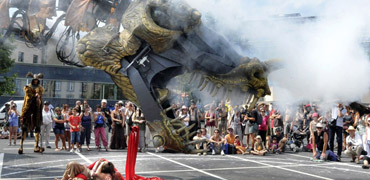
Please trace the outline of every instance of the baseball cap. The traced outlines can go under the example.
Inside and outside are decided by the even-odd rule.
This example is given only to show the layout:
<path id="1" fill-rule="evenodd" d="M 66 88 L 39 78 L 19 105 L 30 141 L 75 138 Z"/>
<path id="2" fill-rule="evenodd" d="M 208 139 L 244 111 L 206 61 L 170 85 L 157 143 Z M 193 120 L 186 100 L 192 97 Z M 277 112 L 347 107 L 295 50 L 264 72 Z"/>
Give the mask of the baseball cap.
<path id="1" fill-rule="evenodd" d="M 106 99 L 102 99 L 101 103 L 107 103 L 107 100 Z"/>
<path id="2" fill-rule="evenodd" d="M 44 101 L 44 105 L 49 105 L 50 103 L 48 101 Z"/>
<path id="3" fill-rule="evenodd" d="M 316 127 L 323 128 L 323 124 L 322 123 L 318 123 L 316 126 Z"/>
<path id="4" fill-rule="evenodd" d="M 313 112 L 312 117 L 318 117 L 318 113 L 314 113 Z"/>
<path id="5" fill-rule="evenodd" d="M 257 134 L 256 139 L 262 139 L 260 135 L 258 135 Z"/>

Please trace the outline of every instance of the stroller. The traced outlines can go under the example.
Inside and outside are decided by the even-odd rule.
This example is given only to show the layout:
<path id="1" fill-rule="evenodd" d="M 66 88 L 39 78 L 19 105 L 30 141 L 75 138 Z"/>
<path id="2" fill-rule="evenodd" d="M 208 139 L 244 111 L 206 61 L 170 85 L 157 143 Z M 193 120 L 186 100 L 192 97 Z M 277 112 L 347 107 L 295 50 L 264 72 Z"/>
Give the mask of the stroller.
<path id="1" fill-rule="evenodd" d="M 304 144 L 303 140 L 307 137 L 307 132 L 309 129 L 307 126 L 304 130 L 302 127 L 294 126 L 290 133 L 288 137 L 288 141 L 287 145 L 293 152 L 297 152 L 305 150 Z"/>

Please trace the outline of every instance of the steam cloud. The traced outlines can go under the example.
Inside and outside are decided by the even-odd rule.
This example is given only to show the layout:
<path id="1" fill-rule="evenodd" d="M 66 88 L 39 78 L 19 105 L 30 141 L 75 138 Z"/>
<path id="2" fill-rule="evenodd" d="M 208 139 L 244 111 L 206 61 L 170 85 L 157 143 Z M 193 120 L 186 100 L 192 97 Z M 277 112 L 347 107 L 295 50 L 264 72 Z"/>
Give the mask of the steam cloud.
<path id="1" fill-rule="evenodd" d="M 364 0 L 352 1 L 341 0 L 337 1 L 312 1 L 308 0 L 300 1 L 289 0 L 265 1 L 254 0 L 250 1 L 238 0 L 227 1 L 223 0 L 186 0 L 190 5 L 203 13 L 202 22 L 211 27 L 217 32 L 223 35 L 232 42 L 234 48 L 244 55 L 251 57 L 256 57 L 263 61 L 275 58 L 283 60 L 283 68 L 268 74 L 269 82 L 273 89 L 275 99 L 283 103 L 295 104 L 304 101 L 319 101 L 323 104 L 329 104 L 339 100 L 344 101 L 351 101 L 360 100 L 362 96 L 369 92 L 370 82 L 370 66 L 368 54 L 363 43 L 369 30 L 370 20 L 369 1 Z M 288 14 L 290 13 L 300 13 L 303 17 L 316 16 L 316 18 L 308 18 L 304 21 L 302 18 L 286 17 L 279 16 L 279 14 Z"/>

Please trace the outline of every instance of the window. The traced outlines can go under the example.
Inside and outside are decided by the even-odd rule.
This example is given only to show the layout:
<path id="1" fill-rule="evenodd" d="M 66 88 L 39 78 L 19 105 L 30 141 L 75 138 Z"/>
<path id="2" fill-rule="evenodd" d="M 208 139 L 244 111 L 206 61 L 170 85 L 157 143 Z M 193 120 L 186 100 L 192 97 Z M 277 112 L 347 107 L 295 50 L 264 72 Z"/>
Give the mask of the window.
<path id="1" fill-rule="evenodd" d="M 60 91 L 61 89 L 61 82 L 55 81 L 55 91 Z"/>
<path id="2" fill-rule="evenodd" d="M 88 84 L 89 83 L 83 82 L 82 83 L 82 92 L 87 92 Z"/>
<path id="3" fill-rule="evenodd" d="M 46 80 L 42 80 L 42 85 L 44 89 L 44 91 L 48 91 L 48 81 Z"/>
<path id="4" fill-rule="evenodd" d="M 21 83 L 19 79 L 16 79 L 15 82 L 16 92 L 19 92 L 21 90 L 20 87 L 20 83 Z"/>
<path id="5" fill-rule="evenodd" d="M 24 60 L 24 52 L 19 52 L 18 55 L 18 62 L 23 62 Z"/>
<path id="6" fill-rule="evenodd" d="M 37 64 L 38 62 L 38 55 L 33 55 L 33 63 Z"/>
<path id="7" fill-rule="evenodd" d="M 74 91 L 74 82 L 68 82 L 68 87 L 67 91 L 72 92 Z"/>

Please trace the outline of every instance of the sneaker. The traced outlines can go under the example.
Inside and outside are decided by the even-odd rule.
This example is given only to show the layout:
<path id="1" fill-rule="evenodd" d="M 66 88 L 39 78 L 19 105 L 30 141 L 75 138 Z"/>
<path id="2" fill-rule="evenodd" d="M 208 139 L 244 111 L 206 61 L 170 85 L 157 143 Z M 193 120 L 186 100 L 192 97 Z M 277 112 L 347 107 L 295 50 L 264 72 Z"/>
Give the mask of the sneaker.
<path id="1" fill-rule="evenodd" d="M 47 146 L 47 148 L 51 149 L 51 146 Z"/>
<path id="2" fill-rule="evenodd" d="M 225 155 L 224 151 L 221 151 L 221 155 L 224 156 L 225 156 Z"/>
<path id="3" fill-rule="evenodd" d="M 212 155 L 215 155 L 216 154 L 214 150 L 212 150 Z"/>
<path id="4" fill-rule="evenodd" d="M 356 164 L 360 164 L 360 163 L 359 159 L 356 159 L 355 162 Z"/>
<path id="5" fill-rule="evenodd" d="M 155 153 L 158 153 L 160 151 L 157 149 L 155 149 Z"/>
<path id="6" fill-rule="evenodd" d="M 8 146 L 11 146 L 11 143 L 9 143 Z"/>
<path id="7" fill-rule="evenodd" d="M 200 154 L 202 153 L 197 153 L 198 156 L 202 155 Z"/>
<path id="8" fill-rule="evenodd" d="M 16 142 L 13 142 L 13 145 L 16 145 Z"/>
<path id="9" fill-rule="evenodd" d="M 78 147 L 76 150 L 77 153 L 80 153 L 80 149 Z"/>
<path id="10" fill-rule="evenodd" d="M 71 149 L 70 152 L 73 153 L 74 153 L 74 149 Z"/>
<path id="11" fill-rule="evenodd" d="M 205 152 L 203 152 L 203 156 L 206 156 L 208 154 Z"/>
<path id="12" fill-rule="evenodd" d="M 357 157 L 352 157 L 352 160 L 349 162 L 355 162 L 356 158 Z"/>
<path id="13" fill-rule="evenodd" d="M 281 154 L 280 150 L 278 148 L 276 151 L 276 154 Z"/>
<path id="14" fill-rule="evenodd" d="M 369 166 L 367 166 L 363 165 L 362 168 L 365 169 L 369 169 Z"/>
<path id="15" fill-rule="evenodd" d="M 337 158 L 337 162 L 341 162 L 341 156 L 338 156 Z"/>

